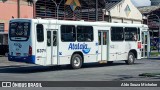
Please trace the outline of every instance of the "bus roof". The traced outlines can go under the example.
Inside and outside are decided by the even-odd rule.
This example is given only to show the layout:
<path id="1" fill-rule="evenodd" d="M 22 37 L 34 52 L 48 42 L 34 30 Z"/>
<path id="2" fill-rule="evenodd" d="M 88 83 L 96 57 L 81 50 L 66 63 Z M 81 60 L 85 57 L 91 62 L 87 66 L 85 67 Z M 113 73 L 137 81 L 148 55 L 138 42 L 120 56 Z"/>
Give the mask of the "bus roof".
<path id="1" fill-rule="evenodd" d="M 64 20 L 50 19 L 38 19 L 24 18 L 21 18 L 17 19 L 13 19 L 9 20 L 12 22 L 13 21 L 24 21 L 28 20 L 31 21 L 35 23 L 42 23 L 46 24 L 50 23 L 51 24 L 66 25 L 84 25 L 99 26 L 103 26 L 101 27 L 106 26 L 112 26 L 115 27 L 113 26 L 119 27 L 117 26 L 122 27 L 122 26 L 127 27 L 143 27 L 148 28 L 148 26 L 144 24 L 136 24 L 122 23 L 113 23 L 102 21 L 92 22 L 86 21 L 80 20 L 82 21 L 74 21 Z"/>

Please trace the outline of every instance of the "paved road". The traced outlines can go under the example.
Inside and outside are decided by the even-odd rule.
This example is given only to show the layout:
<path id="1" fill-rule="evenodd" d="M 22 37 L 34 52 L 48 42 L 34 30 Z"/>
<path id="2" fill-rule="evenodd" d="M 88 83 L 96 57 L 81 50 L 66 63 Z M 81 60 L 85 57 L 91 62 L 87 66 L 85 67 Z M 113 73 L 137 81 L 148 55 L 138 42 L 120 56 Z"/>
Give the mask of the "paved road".
<path id="1" fill-rule="evenodd" d="M 159 81 L 160 79 L 160 77 L 140 77 L 139 74 L 144 73 L 160 73 L 160 60 L 156 59 L 149 59 L 137 60 L 135 64 L 133 65 L 126 65 L 123 61 L 121 62 L 116 62 L 112 65 L 105 65 L 95 64 L 85 65 L 82 69 L 74 70 L 71 69 L 65 66 L 57 67 L 45 67 L 34 65 L 22 63 L 13 62 L 9 62 L 6 57 L 0 57 L 0 81 Z M 160 88 L 158 87 L 142 87 L 144 88 L 136 87 L 111 87 L 96 87 L 74 87 L 76 88 L 70 87 L 63 87 L 59 88 L 58 87 L 54 88 L 26 88 L 24 89 L 33 90 L 80 90 L 99 90 L 97 89 L 106 90 L 140 90 L 138 89 L 145 90 L 159 90 Z M 2 90 L 11 90 L 9 89 L 16 90 L 20 90 L 23 88 L 0 88 Z"/>
<path id="2" fill-rule="evenodd" d="M 7 61 L 7 58 L 3 57 L 0 57 L 0 81 L 4 81 L 2 80 L 9 81 L 13 80 L 12 81 L 16 80 L 23 81 L 29 80 L 30 81 L 134 81 L 159 81 L 160 79 L 160 77 L 143 77 L 139 76 L 139 74 L 144 73 L 160 73 L 160 60 L 156 59 L 149 59 L 137 60 L 135 64 L 133 65 L 127 65 L 123 62 L 125 61 L 116 62 L 112 65 L 108 65 L 94 64 L 84 65 L 84 67 L 80 69 L 76 70 L 73 70 L 67 67 L 68 66 L 54 67 L 46 67 L 28 64 L 23 63 L 11 62 Z"/>

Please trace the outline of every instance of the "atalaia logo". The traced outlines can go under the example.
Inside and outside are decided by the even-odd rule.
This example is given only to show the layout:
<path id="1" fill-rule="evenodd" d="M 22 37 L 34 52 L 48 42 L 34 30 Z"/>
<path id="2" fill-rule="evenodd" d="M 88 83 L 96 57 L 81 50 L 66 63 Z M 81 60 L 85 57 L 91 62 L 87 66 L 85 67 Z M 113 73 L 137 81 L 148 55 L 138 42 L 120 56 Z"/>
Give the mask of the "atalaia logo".
<path id="1" fill-rule="evenodd" d="M 65 5 L 69 5 L 71 8 L 73 12 L 77 7 L 81 7 L 79 0 L 67 0 L 65 4 Z"/>
<path id="2" fill-rule="evenodd" d="M 83 50 L 81 51 L 85 54 L 88 54 L 90 52 L 91 48 L 88 48 L 88 44 L 83 43 L 79 44 L 81 43 L 74 44 L 76 43 L 70 43 L 68 49 L 69 50 Z"/>

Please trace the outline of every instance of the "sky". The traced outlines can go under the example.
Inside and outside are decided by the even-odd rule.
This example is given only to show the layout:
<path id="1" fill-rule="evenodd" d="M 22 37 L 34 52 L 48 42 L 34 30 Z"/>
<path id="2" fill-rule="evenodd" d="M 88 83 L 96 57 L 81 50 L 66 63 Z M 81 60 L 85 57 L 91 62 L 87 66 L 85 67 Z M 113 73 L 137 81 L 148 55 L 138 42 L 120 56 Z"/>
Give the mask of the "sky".
<path id="1" fill-rule="evenodd" d="M 134 5 L 138 7 L 141 6 L 150 6 L 151 4 L 150 0 L 131 0 Z"/>

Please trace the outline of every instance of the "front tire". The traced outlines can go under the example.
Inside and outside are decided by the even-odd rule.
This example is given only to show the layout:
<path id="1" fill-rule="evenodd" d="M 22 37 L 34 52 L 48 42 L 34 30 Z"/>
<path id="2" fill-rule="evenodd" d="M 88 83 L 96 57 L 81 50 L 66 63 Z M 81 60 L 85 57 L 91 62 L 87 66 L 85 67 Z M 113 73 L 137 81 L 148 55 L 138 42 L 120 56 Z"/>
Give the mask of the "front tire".
<path id="1" fill-rule="evenodd" d="M 73 69 L 77 69 L 81 68 L 82 64 L 82 59 L 81 55 L 77 54 L 74 54 L 71 59 L 71 66 Z"/>
<path id="2" fill-rule="evenodd" d="M 135 56 L 131 51 L 128 55 L 128 60 L 124 61 L 127 62 L 125 63 L 129 65 L 134 64 L 135 58 Z"/>

